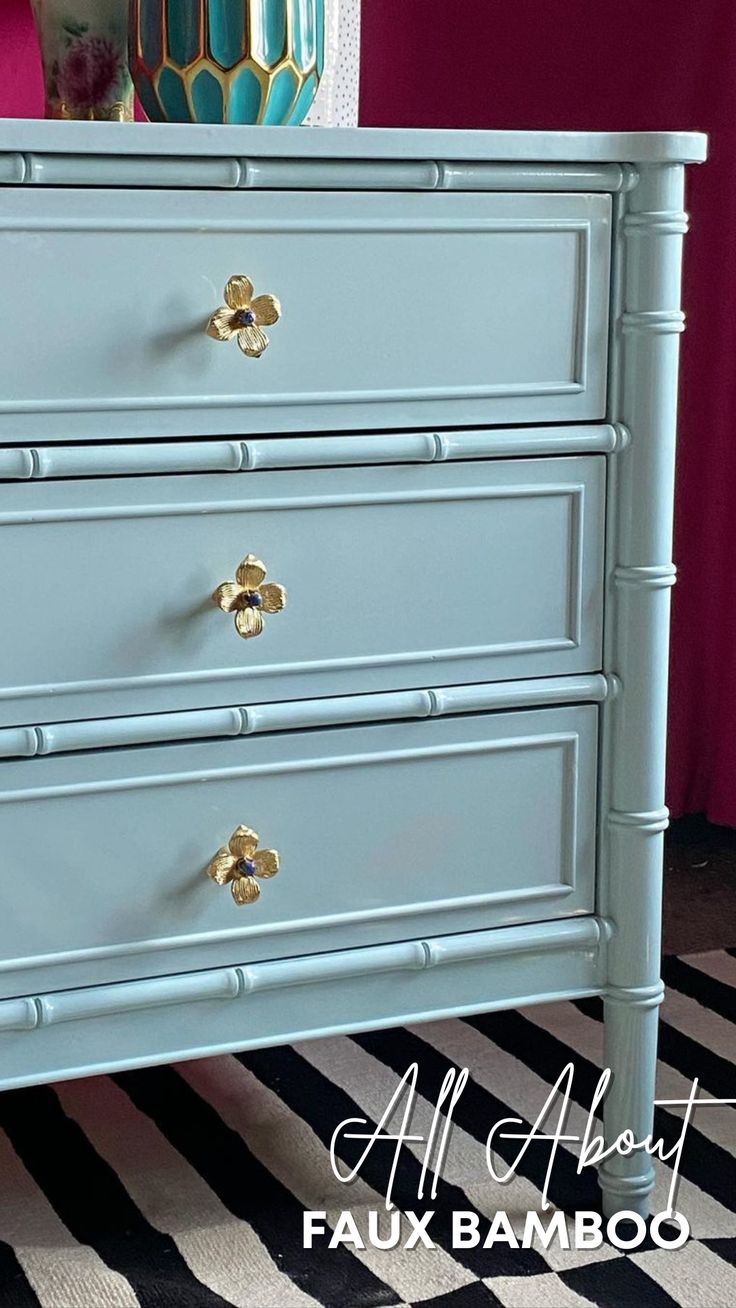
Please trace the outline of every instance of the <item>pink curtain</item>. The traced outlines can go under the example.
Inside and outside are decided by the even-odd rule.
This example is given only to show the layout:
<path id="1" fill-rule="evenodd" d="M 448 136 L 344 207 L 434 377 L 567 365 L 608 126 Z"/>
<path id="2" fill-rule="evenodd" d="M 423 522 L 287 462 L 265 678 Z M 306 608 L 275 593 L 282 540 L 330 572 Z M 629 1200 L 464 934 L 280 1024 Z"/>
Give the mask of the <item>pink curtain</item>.
<path id="1" fill-rule="evenodd" d="M 681 576 L 674 595 L 669 800 L 674 813 L 704 811 L 714 821 L 736 826 L 736 576 L 736 110 L 736 4 L 729 0 L 674 4 L 671 0 L 618 0 L 614 5 L 576 0 L 364 0 L 363 11 L 361 122 L 371 125 L 624 130 L 698 128 L 711 133 L 711 160 L 691 173 L 689 203 L 693 223 L 686 247 L 685 305 L 689 324 L 683 343 L 678 495 L 675 554 Z M 42 87 L 27 0 L 4 0 L 0 7 L 0 115 L 35 116 L 42 113 Z"/>
<path id="2" fill-rule="evenodd" d="M 29 0 L 0 0 L 0 117 L 38 117 L 44 115 L 43 90 L 40 61 L 35 43 L 35 33 L 30 9 Z"/>
<path id="3" fill-rule="evenodd" d="M 736 825 L 736 4 L 731 0 L 674 3 L 670 0 L 615 0 L 615 5 L 586 0 L 397 0 L 364 0 L 363 9 L 361 123 L 376 126 L 617 130 L 702 129 L 711 133 L 711 162 L 691 172 L 689 196 L 692 229 L 686 243 L 685 305 L 689 326 L 683 342 L 675 557 L 680 573 L 674 599 L 668 798 L 674 814 L 703 811 L 715 822 Z"/>

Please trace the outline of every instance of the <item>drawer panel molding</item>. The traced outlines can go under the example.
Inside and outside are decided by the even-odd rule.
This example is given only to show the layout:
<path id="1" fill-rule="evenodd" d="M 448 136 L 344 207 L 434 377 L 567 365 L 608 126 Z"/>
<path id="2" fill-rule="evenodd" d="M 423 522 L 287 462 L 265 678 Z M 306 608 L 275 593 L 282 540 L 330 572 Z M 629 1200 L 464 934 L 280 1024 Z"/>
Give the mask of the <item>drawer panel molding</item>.
<path id="1" fill-rule="evenodd" d="M 7 298 L 14 300 L 13 347 L 0 356 L 0 440 L 70 440 L 220 434 L 369 428 L 603 420 L 605 415 L 611 196 L 591 193 L 340 194 L 258 191 L 245 195 L 192 192 L 182 213 L 174 213 L 165 192 L 95 190 L 48 188 L 41 204 L 33 188 L 17 187 L 4 192 L 0 272 Z M 240 272 L 276 294 L 284 310 L 269 350 L 257 364 L 236 349 L 222 349 L 203 333 L 229 277 Z M 30 307 L 39 302 L 66 326 L 53 357 L 46 353 Z M 437 268 L 458 302 L 446 322 L 437 303 Z M 33 258 L 18 259 L 18 244 L 32 243 Z M 111 287 L 108 298 L 97 295 L 98 278 Z"/>
<path id="2" fill-rule="evenodd" d="M 558 459 L 442 461 L 429 465 L 252 472 L 240 478 L 223 475 L 21 481 L 6 485 L 0 517 L 0 581 L 4 594 L 4 638 L 0 652 L 0 713 L 6 727 L 63 720 L 206 709 L 223 705 L 386 691 L 597 671 L 601 664 L 605 458 L 596 455 Z M 250 551 L 268 562 L 270 576 L 288 589 L 288 605 L 256 640 L 243 641 L 211 600 L 213 590 Z M 55 585 L 39 588 L 53 557 Z"/>
<path id="3" fill-rule="evenodd" d="M 38 971 L 87 985 L 89 978 L 119 980 L 119 964 L 153 975 L 226 961 L 299 953 L 357 944 L 411 938 L 418 920 L 460 931 L 593 913 L 594 901 L 598 706 L 586 704 L 487 713 L 450 691 L 442 707 L 456 710 L 451 716 L 266 733 L 245 737 L 4 761 L 0 769 L 0 805 L 6 890 L 0 933 L 0 994 L 28 993 Z M 255 907 L 237 907 L 205 873 L 214 854 L 240 824 L 256 830 L 281 856 L 281 869 Z M 50 833 L 54 858 L 39 862 L 31 882 L 26 875 L 28 850 L 38 829 Z M 97 863 L 104 859 L 103 894 Z"/>

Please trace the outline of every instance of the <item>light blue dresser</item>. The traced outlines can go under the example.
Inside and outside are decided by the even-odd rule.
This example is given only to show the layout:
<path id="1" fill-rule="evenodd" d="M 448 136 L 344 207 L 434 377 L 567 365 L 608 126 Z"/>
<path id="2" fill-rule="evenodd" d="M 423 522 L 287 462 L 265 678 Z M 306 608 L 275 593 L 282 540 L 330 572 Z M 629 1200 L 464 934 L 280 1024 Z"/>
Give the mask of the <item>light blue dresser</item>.
<path id="1" fill-rule="evenodd" d="M 0 709 L 2 900 L 0 919 L 0 1082 L 4 1087 L 428 1018 L 582 995 L 603 995 L 613 1088 L 607 1102 L 607 1133 L 651 1129 L 659 977 L 661 858 L 672 493 L 685 163 L 705 157 L 702 136 L 339 131 L 6 122 L 0 125 L 0 274 L 4 308 L 0 362 Z M 603 1165 L 605 1209 L 645 1211 L 653 1172 L 637 1155 Z"/>

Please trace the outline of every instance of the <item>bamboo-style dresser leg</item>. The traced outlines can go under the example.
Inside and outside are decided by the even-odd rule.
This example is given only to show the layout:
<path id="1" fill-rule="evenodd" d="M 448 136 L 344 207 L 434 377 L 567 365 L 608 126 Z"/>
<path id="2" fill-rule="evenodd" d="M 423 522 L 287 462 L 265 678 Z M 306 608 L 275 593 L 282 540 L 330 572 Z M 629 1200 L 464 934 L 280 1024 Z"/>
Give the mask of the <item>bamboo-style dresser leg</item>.
<path id="1" fill-rule="evenodd" d="M 613 1073 L 604 1113 L 606 1143 L 610 1148 L 625 1131 L 641 1142 L 651 1135 L 655 1086 L 658 1006 L 663 995 L 660 974 L 663 834 L 668 818 L 664 803 L 669 613 L 671 588 L 675 578 L 671 549 L 679 333 L 685 328 L 679 299 L 682 238 L 688 223 L 683 208 L 683 168 L 677 165 L 644 165 L 631 174 L 630 185 L 618 201 L 616 232 L 619 276 L 613 308 L 611 411 L 622 437 L 610 461 L 609 573 L 607 602 L 606 667 L 612 692 L 605 709 L 599 909 L 610 929 L 605 1007 L 605 1064 Z M 606 1215 L 628 1209 L 646 1216 L 655 1174 L 649 1154 L 639 1149 L 627 1156 L 617 1151 L 601 1165 L 600 1178 Z"/>
<path id="2" fill-rule="evenodd" d="M 604 1110 L 604 1127 L 607 1143 L 612 1144 L 626 1132 L 631 1132 L 637 1141 L 645 1140 L 652 1133 L 657 1051 L 657 1009 L 661 999 L 662 985 L 622 992 L 611 990 L 604 1002 L 605 1037 L 604 1044 L 604 1061 L 614 1074 Z M 642 1150 L 628 1156 L 617 1151 L 600 1166 L 603 1213 L 607 1217 L 624 1210 L 635 1211 L 646 1218 L 649 1210 L 649 1196 L 656 1180 L 650 1155 Z"/>

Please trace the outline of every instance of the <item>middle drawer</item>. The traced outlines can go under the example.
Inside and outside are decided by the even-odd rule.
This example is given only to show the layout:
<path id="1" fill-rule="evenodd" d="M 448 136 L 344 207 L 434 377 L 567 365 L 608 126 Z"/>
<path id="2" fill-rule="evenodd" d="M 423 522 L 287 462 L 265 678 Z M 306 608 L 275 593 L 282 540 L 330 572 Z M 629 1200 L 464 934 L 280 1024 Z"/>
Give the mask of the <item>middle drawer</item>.
<path id="1" fill-rule="evenodd" d="M 4 599 L 4 629 L 0 652 L 0 722 L 7 726 L 72 719 L 592 671 L 600 667 L 605 459 L 597 455 L 403 466 L 89 479 L 18 483 L 5 486 L 0 581 Z M 238 566 L 248 553 L 263 561 L 270 581 L 288 590 L 285 610 L 262 616 L 262 634 L 244 639 L 211 598 L 216 586 L 234 581 Z"/>

